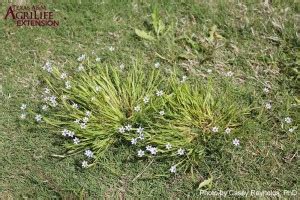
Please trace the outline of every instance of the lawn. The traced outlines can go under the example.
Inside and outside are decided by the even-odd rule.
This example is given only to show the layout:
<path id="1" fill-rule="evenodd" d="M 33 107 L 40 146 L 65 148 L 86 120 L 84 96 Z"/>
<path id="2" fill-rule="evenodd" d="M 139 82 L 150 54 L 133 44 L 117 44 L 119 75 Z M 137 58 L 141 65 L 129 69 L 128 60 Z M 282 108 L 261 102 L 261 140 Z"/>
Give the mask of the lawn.
<path id="1" fill-rule="evenodd" d="M 48 10 L 54 11 L 54 18 L 59 20 L 59 27 L 19 27 L 10 19 L 0 21 L 0 150 L 0 199 L 135 199 L 192 199 L 208 197 L 202 191 L 279 191 L 284 198 L 297 198 L 299 186 L 299 144 L 300 98 L 299 93 L 300 49 L 300 3 L 293 0 L 280 0 L 269 3 L 255 0 L 235 1 L 216 0 L 212 1 L 82 1 L 59 1 L 51 0 L 44 3 Z M 186 76 L 188 81 L 196 81 L 205 86 L 209 80 L 213 85 L 212 89 L 218 96 L 215 100 L 225 108 L 232 102 L 236 102 L 240 110 L 244 109 L 248 112 L 240 118 L 239 131 L 233 133 L 229 136 L 210 137 L 205 139 L 203 159 L 193 168 L 179 170 L 174 174 L 169 171 L 171 161 L 152 158 L 136 159 L 136 150 L 128 147 L 126 143 L 111 147 L 95 165 L 85 169 L 80 166 L 84 154 L 68 155 L 61 137 L 54 133 L 53 129 L 20 118 L 22 103 L 36 111 L 40 94 L 44 87 L 42 80 L 44 76 L 42 68 L 48 60 L 60 69 L 71 71 L 75 71 L 79 64 L 77 58 L 84 54 L 87 56 L 91 65 L 123 67 L 126 72 L 133 65 L 143 66 L 144 71 L 155 69 L 156 63 L 160 64 L 159 69 L 166 78 L 174 68 L 179 77 Z M 154 26 L 152 16 L 155 12 L 165 27 L 159 34 Z M 0 16 L 5 16 L 9 5 L 5 2 L 0 2 Z M 231 141 L 239 137 L 240 144 L 237 148 Z M 286 191 L 298 191 L 297 195 L 288 195 Z M 27 5 L 34 5 L 38 1 L 27 1 Z M 208 185 L 203 184 L 206 180 L 212 180 Z"/>

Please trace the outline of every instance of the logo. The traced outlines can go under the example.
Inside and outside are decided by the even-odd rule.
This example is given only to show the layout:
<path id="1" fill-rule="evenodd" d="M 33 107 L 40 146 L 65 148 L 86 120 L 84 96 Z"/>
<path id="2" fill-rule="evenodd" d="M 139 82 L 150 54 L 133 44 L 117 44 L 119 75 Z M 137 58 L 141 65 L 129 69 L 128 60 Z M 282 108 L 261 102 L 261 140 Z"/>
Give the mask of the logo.
<path id="1" fill-rule="evenodd" d="M 47 6 L 42 5 L 24 6 L 12 5 L 8 7 L 5 17 L 3 18 L 6 19 L 11 19 L 15 22 L 17 26 L 46 26 L 55 27 L 59 26 L 59 21 L 55 20 L 54 17 L 54 12 L 48 11 L 46 7 Z"/>

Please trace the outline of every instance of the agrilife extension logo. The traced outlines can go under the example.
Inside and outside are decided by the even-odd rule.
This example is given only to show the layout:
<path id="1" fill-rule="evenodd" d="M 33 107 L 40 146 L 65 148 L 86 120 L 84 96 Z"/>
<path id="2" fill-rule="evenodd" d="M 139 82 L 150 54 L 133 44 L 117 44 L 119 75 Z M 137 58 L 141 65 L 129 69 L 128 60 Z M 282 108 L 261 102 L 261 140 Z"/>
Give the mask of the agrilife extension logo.
<path id="1" fill-rule="evenodd" d="M 42 5 L 24 6 L 12 5 L 8 7 L 5 17 L 3 18 L 6 19 L 10 19 L 14 20 L 17 26 L 46 26 L 55 27 L 59 26 L 59 21 L 55 20 L 54 17 L 54 12 L 48 11 L 46 7 L 47 6 Z"/>

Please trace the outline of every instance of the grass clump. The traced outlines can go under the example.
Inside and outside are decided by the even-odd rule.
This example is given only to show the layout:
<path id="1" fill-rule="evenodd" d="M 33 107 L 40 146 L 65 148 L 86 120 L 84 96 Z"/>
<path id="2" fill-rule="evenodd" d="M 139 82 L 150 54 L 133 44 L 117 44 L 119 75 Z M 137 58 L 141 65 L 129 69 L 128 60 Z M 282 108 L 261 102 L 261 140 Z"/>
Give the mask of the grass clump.
<path id="1" fill-rule="evenodd" d="M 222 88 L 217 88 L 221 84 L 211 79 L 204 80 L 189 79 L 186 75 L 180 79 L 176 70 L 167 73 L 160 69 L 147 69 L 137 62 L 126 70 L 117 68 L 91 63 L 83 56 L 79 58 L 81 62 L 77 71 L 69 74 L 47 64 L 43 67 L 50 73 L 44 75 L 46 87 L 42 95 L 43 99 L 42 114 L 37 114 L 35 118 L 37 122 L 45 121 L 45 127 L 53 126 L 59 129 L 56 132 L 65 137 L 69 138 L 65 145 L 68 149 L 69 154 L 83 152 L 88 157 L 88 161 L 84 160 L 82 166 L 87 167 L 99 161 L 106 151 L 121 144 L 129 145 L 137 152 L 136 157 L 153 157 L 165 160 L 172 160 L 171 172 L 176 172 L 176 166 L 197 166 L 203 159 L 205 148 L 210 137 L 221 137 L 234 131 L 243 124 L 241 118 L 250 111 L 249 102 L 238 102 L 238 97 L 230 93 L 232 89 L 228 81 L 224 80 Z M 235 139 L 234 145 L 239 146 L 239 140 Z M 48 112 L 46 108 L 51 108 Z"/>

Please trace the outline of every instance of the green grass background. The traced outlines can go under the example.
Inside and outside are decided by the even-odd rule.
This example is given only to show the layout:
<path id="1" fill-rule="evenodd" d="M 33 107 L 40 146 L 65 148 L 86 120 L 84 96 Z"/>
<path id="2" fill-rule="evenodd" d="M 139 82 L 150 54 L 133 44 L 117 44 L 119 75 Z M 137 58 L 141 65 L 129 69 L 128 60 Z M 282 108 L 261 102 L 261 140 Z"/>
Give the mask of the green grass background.
<path id="1" fill-rule="evenodd" d="M 281 123 L 284 116 L 292 116 L 295 124 L 299 123 L 299 28 L 299 17 L 300 7 L 299 2 L 291 0 L 274 1 L 267 7 L 260 1 L 90 1 L 52 1 L 43 2 L 50 10 L 55 10 L 55 18 L 61 22 L 59 28 L 39 27 L 16 27 L 12 21 L 0 18 L 0 153 L 0 199 L 19 198 L 43 199 L 50 198 L 73 199 L 80 198 L 153 198 L 157 199 L 178 198 L 199 198 L 198 184 L 211 176 L 214 178 L 212 190 L 290 190 L 299 188 L 299 130 L 292 134 L 282 131 Z M 167 166 L 154 161 L 132 161 L 132 153 L 124 147 L 110 151 L 99 166 L 85 170 L 80 169 L 75 158 L 58 159 L 50 155 L 64 153 L 60 140 L 46 131 L 19 122 L 20 106 L 23 102 L 34 107 L 37 92 L 40 88 L 38 84 L 38 74 L 45 61 L 49 59 L 54 61 L 56 65 L 68 68 L 77 65 L 76 58 L 83 53 L 91 54 L 92 50 L 103 59 L 103 63 L 117 65 L 122 64 L 129 65 L 137 58 L 142 59 L 145 65 L 152 66 L 157 60 L 166 66 L 170 65 L 177 66 L 201 78 L 208 69 L 213 69 L 216 79 L 225 71 L 232 70 L 239 84 L 246 82 L 244 90 L 256 88 L 260 94 L 266 80 L 271 85 L 272 91 L 268 98 L 273 102 L 272 112 L 262 116 L 260 125 L 247 132 L 250 139 L 242 144 L 242 148 L 236 149 L 232 148 L 220 149 L 212 147 L 209 162 L 205 164 L 203 173 L 196 176 L 184 174 L 168 177 L 157 175 L 163 173 Z M 151 44 L 140 40 L 134 34 L 134 28 L 146 29 L 154 4 L 159 8 L 159 12 L 166 24 L 172 24 L 173 36 L 194 34 L 200 39 L 208 36 L 210 28 L 215 24 L 218 28 L 218 33 L 225 37 L 213 53 L 202 50 L 197 51 L 197 58 L 181 59 L 181 54 L 188 55 L 189 49 L 186 45 L 174 42 L 175 37 L 170 37 L 162 41 Z M 0 16 L 5 15 L 8 4 L 2 1 L 0 5 Z M 114 52 L 107 51 L 109 46 L 116 47 Z M 31 5 L 41 1 L 27 1 Z M 166 58 L 168 62 L 159 58 L 157 54 Z"/>

